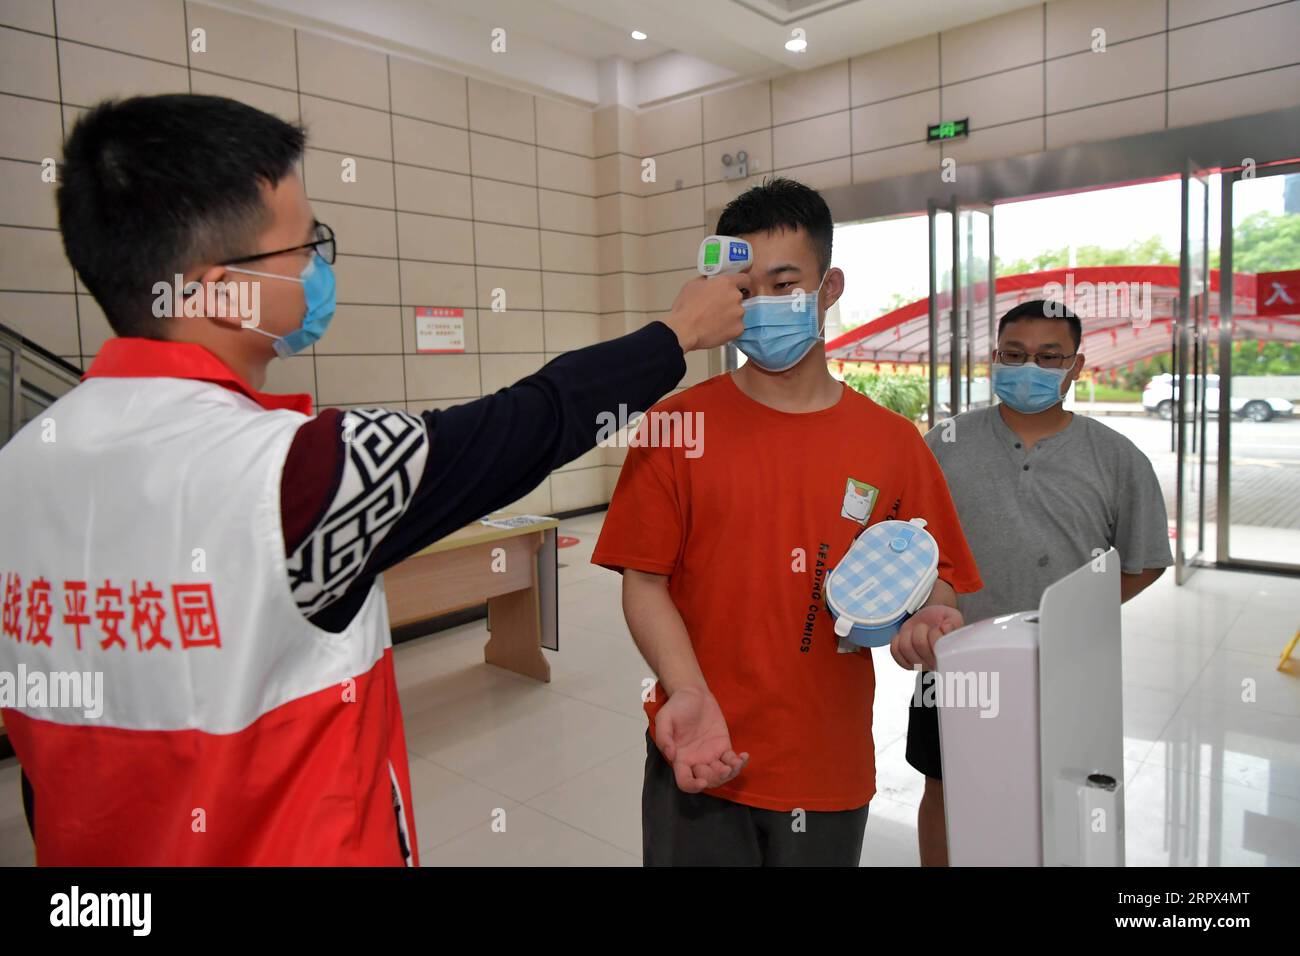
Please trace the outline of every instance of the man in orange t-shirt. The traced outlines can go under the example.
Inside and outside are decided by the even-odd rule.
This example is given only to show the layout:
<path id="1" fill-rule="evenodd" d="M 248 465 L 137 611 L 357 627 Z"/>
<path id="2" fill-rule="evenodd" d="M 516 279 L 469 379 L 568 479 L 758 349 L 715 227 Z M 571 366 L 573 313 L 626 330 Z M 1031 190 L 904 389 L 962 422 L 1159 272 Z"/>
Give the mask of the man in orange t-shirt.
<path id="1" fill-rule="evenodd" d="M 858 865 L 869 803 L 875 791 L 872 716 L 874 673 L 870 650 L 842 653 L 822 596 L 827 577 L 863 526 L 890 518 L 924 518 L 940 547 L 939 579 L 928 603 L 904 624 L 892 647 L 932 659 L 933 641 L 962 624 L 954 596 L 982 586 L 941 471 L 915 426 L 831 377 L 821 336 L 825 312 L 843 292 L 844 273 L 830 267 L 833 220 L 820 194 L 791 180 L 775 179 L 753 188 L 726 206 L 716 232 L 747 239 L 754 248 L 744 333 L 736 342 L 749 362 L 666 399 L 651 409 L 631 446 L 591 561 L 623 573 L 623 606 L 631 635 L 659 680 L 645 709 L 650 721 L 643 798 L 643 849 L 645 865 Z"/>

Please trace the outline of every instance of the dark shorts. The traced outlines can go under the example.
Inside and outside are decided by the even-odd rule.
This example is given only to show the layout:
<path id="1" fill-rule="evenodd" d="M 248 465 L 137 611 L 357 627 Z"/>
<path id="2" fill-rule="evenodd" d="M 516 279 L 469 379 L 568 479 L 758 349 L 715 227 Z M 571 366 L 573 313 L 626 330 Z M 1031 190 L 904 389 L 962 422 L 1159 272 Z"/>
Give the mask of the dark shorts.
<path id="1" fill-rule="evenodd" d="M 942 780 L 942 770 L 937 706 L 917 705 L 915 693 L 909 706 L 909 714 L 905 756 L 911 766 L 926 776 L 938 780 Z M 918 681 L 926 681 L 921 692 L 924 696 L 924 687 L 928 687 L 934 678 L 934 672 L 922 672 L 918 677 Z"/>
<path id="2" fill-rule="evenodd" d="M 759 809 L 703 793 L 689 794 L 679 790 L 670 766 L 647 734 L 647 754 L 642 798 L 643 860 L 644 866 L 859 866 L 869 805 L 846 811 L 806 811 L 800 830 L 795 829 L 791 812 Z"/>

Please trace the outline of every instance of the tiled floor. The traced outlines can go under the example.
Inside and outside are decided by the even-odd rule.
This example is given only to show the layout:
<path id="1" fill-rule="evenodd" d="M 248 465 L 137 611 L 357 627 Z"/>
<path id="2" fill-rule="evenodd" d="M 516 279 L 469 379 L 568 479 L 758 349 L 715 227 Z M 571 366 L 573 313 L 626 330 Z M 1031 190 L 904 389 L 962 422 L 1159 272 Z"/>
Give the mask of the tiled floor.
<path id="1" fill-rule="evenodd" d="M 550 655 L 554 679 L 546 686 L 482 663 L 483 627 L 477 623 L 399 646 L 396 654 L 410 750 L 421 854 L 425 865 L 639 865 L 640 856 L 639 795 L 644 753 L 641 682 L 650 675 L 623 625 L 617 576 L 587 563 L 603 514 L 565 521 L 561 532 L 579 538 L 579 545 L 561 550 L 561 653 Z M 1300 579 L 1200 570 L 1185 588 L 1174 589 L 1171 573 L 1124 609 L 1124 641 L 1127 858 L 1130 865 L 1300 865 L 1300 660 L 1290 674 L 1275 671 L 1279 652 L 1300 623 Z M 917 865 L 915 818 L 922 780 L 903 760 L 906 708 L 914 679 L 878 650 L 875 713 L 879 792 L 872 804 L 862 860 L 864 865 Z M 0 864 L 30 864 L 33 855 L 20 808 L 16 765 L 0 762 Z M 1255 702 L 1243 703 L 1243 681 L 1254 680 Z"/>

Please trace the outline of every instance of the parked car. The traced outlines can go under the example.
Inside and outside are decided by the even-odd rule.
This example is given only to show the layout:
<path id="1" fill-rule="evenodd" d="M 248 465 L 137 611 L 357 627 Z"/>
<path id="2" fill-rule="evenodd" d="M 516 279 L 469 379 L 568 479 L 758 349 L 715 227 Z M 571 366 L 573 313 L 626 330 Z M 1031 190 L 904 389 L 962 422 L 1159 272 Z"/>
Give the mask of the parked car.
<path id="1" fill-rule="evenodd" d="M 1283 398 L 1249 398 L 1233 396 L 1231 400 L 1231 410 L 1234 417 L 1265 423 L 1278 416 L 1291 416 L 1294 411 L 1293 403 Z M 1165 420 L 1172 419 L 1174 402 L 1176 398 L 1172 373 L 1163 373 L 1152 378 L 1145 387 L 1142 398 L 1142 404 L 1149 414 L 1154 414 Z M 1206 387 L 1206 402 L 1210 414 L 1217 415 L 1219 408 L 1219 375 L 1212 374 L 1207 376 Z"/>

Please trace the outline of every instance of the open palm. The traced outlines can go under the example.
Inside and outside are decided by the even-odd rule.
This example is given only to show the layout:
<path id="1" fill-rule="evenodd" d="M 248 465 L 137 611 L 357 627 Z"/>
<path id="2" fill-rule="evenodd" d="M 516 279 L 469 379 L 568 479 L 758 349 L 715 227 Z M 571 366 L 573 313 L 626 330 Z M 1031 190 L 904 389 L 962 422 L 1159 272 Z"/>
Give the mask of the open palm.
<path id="1" fill-rule="evenodd" d="M 655 716 L 655 740 L 661 752 L 673 768 L 677 784 L 683 792 L 695 793 L 727 783 L 740 773 L 750 757 L 747 753 L 738 755 L 733 750 L 725 719 L 716 699 L 706 691 L 693 688 L 682 688 L 672 695 Z"/>

